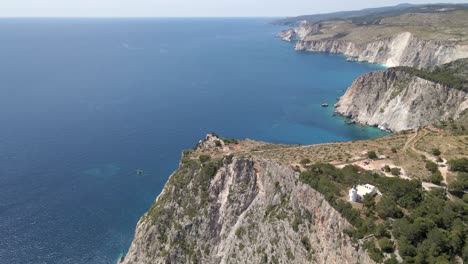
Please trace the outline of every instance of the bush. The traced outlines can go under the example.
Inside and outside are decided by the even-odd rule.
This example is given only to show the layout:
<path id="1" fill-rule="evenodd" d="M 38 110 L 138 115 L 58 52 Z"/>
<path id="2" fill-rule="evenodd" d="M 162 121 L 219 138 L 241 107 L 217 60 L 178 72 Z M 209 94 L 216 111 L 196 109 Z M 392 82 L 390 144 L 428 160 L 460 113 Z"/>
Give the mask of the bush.
<path id="1" fill-rule="evenodd" d="M 381 239 L 380 238 L 379 243 L 378 241 L 380 249 L 384 252 L 389 253 L 393 252 L 394 248 L 394 245 L 392 241 L 388 238 L 385 237 Z"/>
<path id="2" fill-rule="evenodd" d="M 437 164 L 429 160 L 427 160 L 425 165 L 426 169 L 427 169 L 431 172 L 434 173 L 438 171 L 438 167 Z"/>
<path id="3" fill-rule="evenodd" d="M 389 217 L 394 218 L 399 218 L 403 216 L 403 213 L 396 203 L 394 197 L 390 197 L 389 195 L 384 195 L 380 201 L 376 206 L 376 211 L 379 216 L 384 219 Z"/>
<path id="4" fill-rule="evenodd" d="M 300 163 L 300 164 L 304 166 L 305 165 L 309 164 L 311 161 L 310 159 L 306 158 L 305 158 L 301 160 Z"/>
<path id="5" fill-rule="evenodd" d="M 468 172 L 468 158 L 463 158 L 459 159 L 456 159 L 448 161 L 448 164 L 451 171 L 462 172 Z"/>
<path id="6" fill-rule="evenodd" d="M 391 169 L 389 165 L 385 165 L 383 169 L 384 169 L 385 172 L 391 172 Z"/>
<path id="7" fill-rule="evenodd" d="M 373 210 L 375 206 L 375 201 L 374 196 L 370 195 L 371 194 L 368 194 L 364 195 L 363 205 L 370 210 Z"/>
<path id="8" fill-rule="evenodd" d="M 431 182 L 435 184 L 439 184 L 444 180 L 442 175 L 440 171 L 438 171 L 436 172 L 431 175 Z"/>
<path id="9" fill-rule="evenodd" d="M 401 175 L 401 169 L 399 168 L 393 167 L 395 168 L 391 168 L 391 174 L 395 176 L 397 176 Z"/>
<path id="10" fill-rule="evenodd" d="M 435 156 L 440 156 L 441 155 L 441 151 L 439 149 L 435 148 L 431 150 L 431 154 Z"/>
<path id="11" fill-rule="evenodd" d="M 396 255 L 392 254 L 390 258 L 385 261 L 384 264 L 399 264 L 398 259 L 397 261 Z"/>
<path id="12" fill-rule="evenodd" d="M 200 155 L 199 158 L 200 162 L 203 163 L 204 163 L 210 160 L 212 158 L 208 155 Z"/>
<path id="13" fill-rule="evenodd" d="M 397 153 L 397 149 L 395 148 L 391 148 L 392 153 Z"/>
<path id="14" fill-rule="evenodd" d="M 367 155 L 369 159 L 373 159 L 372 160 L 379 158 L 378 157 L 375 151 L 368 151 Z"/>

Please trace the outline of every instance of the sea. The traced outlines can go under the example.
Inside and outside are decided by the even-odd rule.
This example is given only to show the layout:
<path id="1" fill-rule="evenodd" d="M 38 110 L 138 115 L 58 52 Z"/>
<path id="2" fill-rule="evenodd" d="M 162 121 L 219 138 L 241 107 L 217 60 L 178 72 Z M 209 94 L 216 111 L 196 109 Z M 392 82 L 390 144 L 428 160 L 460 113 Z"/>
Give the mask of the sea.
<path id="1" fill-rule="evenodd" d="M 286 28 L 270 24 L 272 18 L 89 18 L 85 19 L 35 18 L 4 18 L 0 23 L 0 263 L 10 264 L 39 263 L 113 263 L 128 250 L 138 219 L 150 206 L 162 189 L 171 172 L 176 169 L 182 150 L 191 148 L 210 131 L 225 137 L 295 144 L 307 144 L 365 139 L 387 135 L 376 128 L 346 124 L 346 118 L 333 116 L 333 106 L 356 77 L 367 72 L 382 69 L 382 66 L 347 61 L 344 56 L 294 51 L 292 43 L 281 41 L 275 34 Z M 330 107 L 322 108 L 321 103 L 328 103 Z M 144 175 L 138 175 L 137 170 L 142 170 Z"/>

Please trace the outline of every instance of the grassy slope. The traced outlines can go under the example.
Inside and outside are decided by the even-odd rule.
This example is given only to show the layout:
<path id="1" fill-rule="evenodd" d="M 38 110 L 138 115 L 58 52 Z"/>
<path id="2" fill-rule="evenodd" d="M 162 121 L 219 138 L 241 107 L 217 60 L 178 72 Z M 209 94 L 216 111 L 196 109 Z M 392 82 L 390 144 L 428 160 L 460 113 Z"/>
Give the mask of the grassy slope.
<path id="1" fill-rule="evenodd" d="M 462 90 L 468 93 L 468 58 L 461 59 L 442 65 L 438 66 L 428 69 L 418 69 L 411 67 L 395 67 L 392 69 L 403 71 L 427 80 L 434 82 L 443 84 L 456 89 Z"/>
<path id="2" fill-rule="evenodd" d="M 392 36 L 402 32 L 410 32 L 422 39 L 430 40 L 451 41 L 463 44 L 468 43 L 468 8 L 447 12 L 427 13 L 403 14 L 398 16 L 379 19 L 375 24 L 367 24 L 360 21 L 356 23 L 356 19 L 352 20 L 332 20 L 320 22 L 323 26 L 320 34 L 309 35 L 305 40 L 322 40 L 331 38 L 340 39 L 357 43 L 365 43 Z"/>
<path id="3" fill-rule="evenodd" d="M 424 4 L 420 5 L 404 4 L 400 4 L 400 5 L 376 8 L 371 8 L 359 10 L 328 13 L 317 14 L 313 15 L 306 15 L 281 19 L 273 22 L 274 24 L 283 25 L 289 25 L 293 26 L 297 23 L 305 20 L 311 23 L 314 23 L 327 20 L 339 20 L 352 19 L 357 24 L 374 24 L 379 22 L 382 18 L 393 17 L 403 14 L 412 13 L 431 13 L 438 10 L 445 9 L 458 9 L 467 8 L 468 4 L 438 4 L 430 5 Z"/>

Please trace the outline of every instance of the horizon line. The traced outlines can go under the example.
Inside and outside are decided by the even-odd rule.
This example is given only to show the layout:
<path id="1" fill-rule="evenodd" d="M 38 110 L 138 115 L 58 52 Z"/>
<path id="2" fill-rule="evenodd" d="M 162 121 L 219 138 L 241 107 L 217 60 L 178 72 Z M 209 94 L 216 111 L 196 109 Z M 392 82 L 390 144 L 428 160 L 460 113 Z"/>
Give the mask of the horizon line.
<path id="1" fill-rule="evenodd" d="M 154 19 L 161 18 L 165 19 L 170 18 L 198 18 L 202 19 L 211 18 L 278 18 L 297 17 L 295 16 L 0 16 L 0 19 L 7 19 L 14 18 L 18 19 L 23 18 L 31 19 L 44 18 L 68 18 L 73 19 L 77 18 L 84 19 L 90 18 L 91 19 L 125 18 L 136 19 Z"/>

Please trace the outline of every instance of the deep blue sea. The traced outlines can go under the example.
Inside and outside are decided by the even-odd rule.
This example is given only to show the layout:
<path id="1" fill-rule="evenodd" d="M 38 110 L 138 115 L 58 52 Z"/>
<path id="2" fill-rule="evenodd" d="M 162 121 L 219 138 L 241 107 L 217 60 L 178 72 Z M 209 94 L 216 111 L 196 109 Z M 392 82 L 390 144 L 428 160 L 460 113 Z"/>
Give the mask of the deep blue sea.
<path id="1" fill-rule="evenodd" d="M 274 35 L 284 28 L 268 24 L 270 19 L 0 19 L 0 263 L 112 263 L 129 248 L 136 222 L 158 195 L 169 175 L 176 167 L 182 150 L 191 147 L 208 132 L 214 131 L 223 136 L 285 143 L 304 144 L 361 139 L 385 135 L 374 128 L 346 125 L 343 118 L 332 117 L 333 107 L 322 108 L 320 103 L 327 102 L 332 106 L 357 75 L 380 68 L 375 65 L 347 62 L 343 56 L 295 52 L 291 44 L 279 40 Z M 136 176 L 136 169 L 144 170 L 144 176 Z"/>

